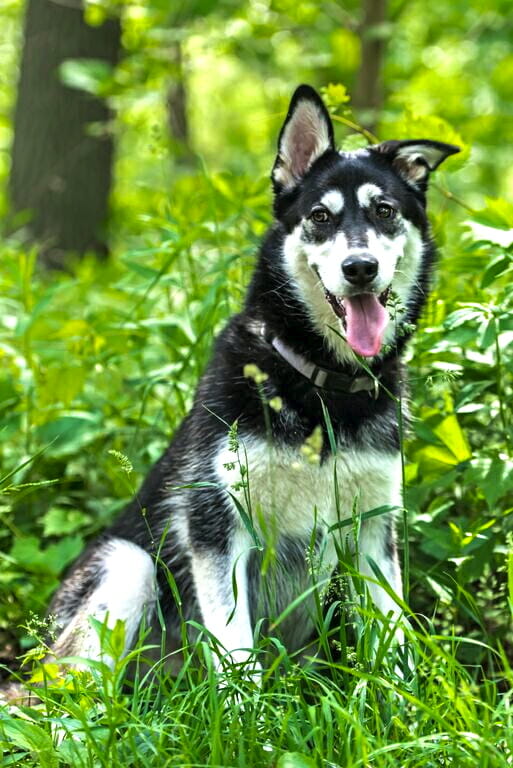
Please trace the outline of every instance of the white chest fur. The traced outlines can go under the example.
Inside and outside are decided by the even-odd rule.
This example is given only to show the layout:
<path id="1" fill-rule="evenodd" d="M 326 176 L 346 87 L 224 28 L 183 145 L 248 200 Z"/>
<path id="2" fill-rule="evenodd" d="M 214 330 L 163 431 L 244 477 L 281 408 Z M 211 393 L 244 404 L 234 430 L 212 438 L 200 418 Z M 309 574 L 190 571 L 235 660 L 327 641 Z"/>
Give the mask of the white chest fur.
<path id="1" fill-rule="evenodd" d="M 400 506 L 401 502 L 401 467 L 399 454 L 382 453 L 377 451 L 349 449 L 341 450 L 336 457 L 331 456 L 321 464 L 312 464 L 296 449 L 271 445 L 260 438 L 241 439 L 238 453 L 229 450 L 226 444 L 222 445 L 215 458 L 215 466 L 219 481 L 239 499 L 259 528 L 269 527 L 279 535 L 294 536 L 309 536 L 314 526 L 328 527 L 336 523 L 338 519 L 350 518 L 354 510 L 360 513 L 388 504 Z"/>
<path id="2" fill-rule="evenodd" d="M 372 563 L 377 564 L 380 572 L 396 594 L 401 598 L 401 580 L 398 560 L 394 554 L 393 535 L 387 515 L 374 516 L 362 523 L 357 542 L 352 535 L 354 526 L 335 528 L 332 535 L 325 535 L 339 520 L 350 519 L 354 513 L 363 513 L 384 505 L 401 506 L 401 455 L 368 450 L 346 449 L 320 464 L 310 463 L 300 450 L 268 444 L 264 439 L 240 437 L 239 452 L 230 451 L 227 442 L 223 441 L 214 459 L 218 480 L 237 500 L 251 519 L 263 546 L 256 587 L 246 590 L 250 552 L 255 545 L 242 520 L 238 532 L 232 535 L 230 574 L 235 572 L 240 594 L 250 594 L 247 611 L 236 610 L 235 617 L 249 627 L 248 610 L 255 617 L 271 617 L 273 622 L 299 595 L 303 595 L 300 606 L 279 626 L 288 648 L 300 648 L 311 634 L 316 606 L 311 587 L 315 586 L 323 594 L 338 563 L 339 552 L 348 545 L 357 568 L 364 577 L 373 601 L 384 614 L 397 613 L 396 599 L 376 581 Z"/>

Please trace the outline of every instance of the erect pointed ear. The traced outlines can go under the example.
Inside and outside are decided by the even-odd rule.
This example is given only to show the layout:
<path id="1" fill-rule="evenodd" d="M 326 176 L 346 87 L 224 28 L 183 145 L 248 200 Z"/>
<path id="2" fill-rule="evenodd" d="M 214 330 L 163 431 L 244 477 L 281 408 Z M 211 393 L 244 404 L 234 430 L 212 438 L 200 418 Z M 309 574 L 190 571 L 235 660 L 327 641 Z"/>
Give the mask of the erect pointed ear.
<path id="1" fill-rule="evenodd" d="M 278 142 L 278 154 L 273 167 L 272 175 L 275 191 L 292 188 L 300 181 L 317 158 L 330 149 L 334 149 L 333 125 L 328 112 L 322 100 L 315 90 L 307 85 L 301 85 L 294 92 L 285 121 L 281 130 Z"/>
<path id="2" fill-rule="evenodd" d="M 427 184 L 429 173 L 437 168 L 448 156 L 460 152 L 460 148 L 454 145 L 432 140 L 395 140 L 390 140 L 371 147 L 372 150 L 385 155 L 389 157 L 395 170 L 407 182 L 423 190 Z"/>

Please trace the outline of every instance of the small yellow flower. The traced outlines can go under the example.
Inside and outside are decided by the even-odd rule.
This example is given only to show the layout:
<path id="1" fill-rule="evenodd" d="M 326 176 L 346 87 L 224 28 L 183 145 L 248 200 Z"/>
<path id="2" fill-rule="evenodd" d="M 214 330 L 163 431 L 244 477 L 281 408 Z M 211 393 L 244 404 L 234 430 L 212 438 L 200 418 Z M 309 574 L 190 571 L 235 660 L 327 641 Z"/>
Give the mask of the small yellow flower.
<path id="1" fill-rule="evenodd" d="M 350 97 L 345 86 L 339 83 L 336 84 L 330 83 L 327 87 L 322 89 L 323 94 L 328 107 L 331 108 L 336 108 L 350 101 Z"/>
<path id="2" fill-rule="evenodd" d="M 319 464 L 320 461 L 323 443 L 323 435 L 321 427 L 317 425 L 310 436 L 306 438 L 305 443 L 300 448 L 301 453 L 310 464 Z"/>
<path id="3" fill-rule="evenodd" d="M 269 400 L 269 404 L 270 408 L 277 412 L 281 411 L 283 406 L 283 402 L 281 397 L 277 396 Z"/>
<path id="4" fill-rule="evenodd" d="M 260 384 L 264 382 L 268 379 L 268 374 L 260 370 L 257 365 L 253 364 L 246 364 L 243 369 L 243 373 L 244 377 L 253 379 L 256 384 Z"/>

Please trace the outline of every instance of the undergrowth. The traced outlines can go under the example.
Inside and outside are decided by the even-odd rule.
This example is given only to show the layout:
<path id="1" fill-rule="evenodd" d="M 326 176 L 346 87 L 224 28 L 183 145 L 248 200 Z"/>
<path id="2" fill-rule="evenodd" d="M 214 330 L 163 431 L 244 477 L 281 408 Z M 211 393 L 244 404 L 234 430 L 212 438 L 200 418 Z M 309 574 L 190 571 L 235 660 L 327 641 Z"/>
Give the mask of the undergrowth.
<path id="1" fill-rule="evenodd" d="M 40 705 L 7 708 L 0 713 L 4 765 L 49 766 L 277 766 L 281 768 L 316 766 L 455 766 L 510 766 L 512 761 L 511 652 L 513 478 L 511 409 L 513 350 L 511 207 L 502 201 L 490 201 L 485 211 L 466 213 L 469 224 L 452 226 L 449 241 L 451 256 L 444 256 L 411 360 L 412 429 L 404 436 L 407 522 L 404 531 L 411 613 L 405 632 L 415 671 L 401 674 L 389 658 L 390 632 L 366 605 L 337 626 L 320 628 L 331 655 L 299 664 L 272 637 L 263 642 L 275 649 L 259 687 L 227 659 L 224 685 L 216 677 L 206 638 L 185 652 L 185 664 L 176 678 L 159 664 L 143 664 L 148 650 L 145 636 L 128 659 L 121 656 L 123 626 L 104 636 L 104 651 L 114 664 L 86 662 L 81 672 L 67 666 L 59 677 L 34 662 Z M 6 675 L 28 653 L 23 673 L 40 653 L 41 620 L 53 590 L 86 541 L 104 527 L 126 503 L 188 409 L 216 332 L 241 303 L 259 241 L 269 221 L 267 181 L 205 174 L 177 182 L 171 202 L 146 215 L 130 247 L 104 266 L 86 259 L 69 274 L 42 274 L 33 254 L 12 241 L 2 245 L 0 368 L 1 559 L 0 633 Z M 435 225 L 439 241 L 445 230 L 445 198 L 437 193 Z M 136 672 L 128 683 L 124 674 L 129 661 Z"/>

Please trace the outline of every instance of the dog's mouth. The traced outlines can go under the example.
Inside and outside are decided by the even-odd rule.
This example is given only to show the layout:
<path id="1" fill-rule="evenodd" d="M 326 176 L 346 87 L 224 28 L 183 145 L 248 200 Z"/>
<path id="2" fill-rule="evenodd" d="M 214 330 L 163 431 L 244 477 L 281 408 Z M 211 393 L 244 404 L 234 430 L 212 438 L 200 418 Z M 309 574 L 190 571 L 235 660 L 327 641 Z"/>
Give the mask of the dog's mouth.
<path id="1" fill-rule="evenodd" d="M 377 355 L 381 351 L 384 333 L 389 320 L 389 315 L 386 309 L 386 305 L 390 294 L 390 286 L 379 295 L 372 293 L 362 293 L 344 297 L 337 296 L 324 288 L 326 298 L 336 316 L 341 320 L 346 333 L 346 339 L 350 347 L 358 354 L 365 357 L 371 357 Z"/>

